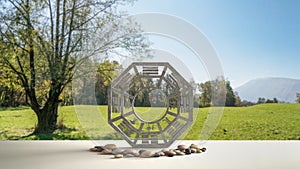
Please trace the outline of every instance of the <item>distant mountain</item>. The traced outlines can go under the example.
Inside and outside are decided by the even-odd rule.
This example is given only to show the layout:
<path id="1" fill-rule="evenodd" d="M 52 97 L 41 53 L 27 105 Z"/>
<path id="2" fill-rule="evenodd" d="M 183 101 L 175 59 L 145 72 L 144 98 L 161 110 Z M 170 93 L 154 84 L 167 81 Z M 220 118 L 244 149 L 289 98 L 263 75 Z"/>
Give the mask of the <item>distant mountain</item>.
<path id="1" fill-rule="evenodd" d="M 234 90 L 238 92 L 238 94 L 242 100 L 246 100 L 254 102 L 257 102 L 258 98 L 262 97 L 266 99 L 271 99 L 276 98 L 280 101 L 291 102 L 289 103 L 294 103 L 296 99 L 296 93 L 300 93 L 300 80 L 296 79 L 282 78 L 258 78 L 260 79 L 255 79 L 248 82 L 241 86 L 234 89 Z"/>

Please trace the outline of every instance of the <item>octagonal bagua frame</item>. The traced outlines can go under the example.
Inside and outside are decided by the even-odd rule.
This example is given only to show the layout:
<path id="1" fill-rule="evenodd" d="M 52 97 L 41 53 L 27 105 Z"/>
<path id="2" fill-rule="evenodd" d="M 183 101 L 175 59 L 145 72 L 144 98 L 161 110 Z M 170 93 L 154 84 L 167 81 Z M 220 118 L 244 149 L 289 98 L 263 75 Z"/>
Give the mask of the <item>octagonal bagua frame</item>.
<path id="1" fill-rule="evenodd" d="M 156 148 L 169 147 L 177 138 L 183 134 L 193 121 L 193 89 L 186 79 L 179 74 L 168 62 L 133 62 L 130 66 L 123 71 L 112 83 L 108 92 L 108 122 L 132 147 L 139 148 Z M 161 97 L 161 95 L 164 95 L 165 99 L 156 99 L 155 102 L 160 102 L 164 100 L 164 106 L 165 112 L 157 119 L 150 121 L 145 120 L 138 115 L 135 106 L 136 99 L 143 90 L 154 91 L 155 98 Z M 157 91 L 161 91 L 160 95 Z M 153 109 L 157 109 L 155 106 Z"/>

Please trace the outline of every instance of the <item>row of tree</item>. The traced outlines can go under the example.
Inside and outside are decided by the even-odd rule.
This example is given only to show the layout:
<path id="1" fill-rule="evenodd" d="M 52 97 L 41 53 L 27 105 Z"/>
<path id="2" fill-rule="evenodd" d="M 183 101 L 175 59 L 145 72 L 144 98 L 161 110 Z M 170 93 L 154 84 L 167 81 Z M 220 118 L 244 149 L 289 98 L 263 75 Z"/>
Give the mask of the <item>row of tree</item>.
<path id="1" fill-rule="evenodd" d="M 229 81 L 223 78 L 220 78 L 195 85 L 200 94 L 196 94 L 194 98 L 194 106 L 197 107 L 224 106 L 250 106 L 255 104 L 272 103 L 277 103 L 279 102 L 277 98 L 267 99 L 260 97 L 256 103 L 245 100 L 241 100 L 237 92 L 234 92 Z M 9 71 L 5 71 L 5 67 L 0 69 L 1 76 L 0 79 L 1 83 L 0 88 L 0 107 L 14 107 L 22 105 L 26 105 L 26 100 L 27 98 L 23 89 L 19 81 L 14 74 Z M 116 61 L 105 60 L 98 65 L 95 80 L 95 95 L 98 105 L 107 105 L 108 99 L 108 92 L 109 86 L 114 78 L 117 76 L 117 72 L 123 67 Z M 135 102 L 135 106 L 153 106 L 149 97 L 149 94 L 155 86 L 155 82 L 149 80 L 146 82 L 149 87 L 141 91 L 138 91 L 137 84 L 131 88 L 129 92 L 133 95 L 137 95 Z M 70 83 L 64 89 L 60 95 L 59 100 L 61 105 L 73 105 L 72 90 Z M 49 86 L 49 83 L 45 80 L 42 87 L 35 89 L 39 92 L 37 99 L 41 103 L 47 100 L 47 94 L 45 88 Z M 89 96 L 81 96 L 79 103 L 88 103 Z M 156 99 L 155 104 L 161 105 L 162 100 Z M 90 87 L 85 84 L 84 83 L 82 89 Z M 82 83 L 86 82 L 85 78 L 82 78 Z M 77 91 L 80 93 L 84 91 Z M 158 96 L 161 93 L 157 93 Z"/>
<path id="2" fill-rule="evenodd" d="M 270 99 L 266 99 L 261 97 L 259 97 L 257 103 L 257 104 L 270 103 L 278 103 L 279 102 L 277 98 Z"/>
<path id="3" fill-rule="evenodd" d="M 196 107 L 221 106 L 246 106 L 250 104 L 250 102 L 242 101 L 236 92 L 234 92 L 229 81 L 219 78 L 218 79 L 195 85 L 200 94 L 195 96 L 194 100 L 195 100 L 194 104 Z M 0 100 L 0 105 L 3 107 L 26 105 L 27 99 L 25 92 L 16 76 L 8 70 L 3 67 L 1 73 Z M 94 86 L 95 84 L 95 96 L 98 104 L 103 105 L 107 105 L 108 97 L 107 95 L 109 87 L 112 81 L 117 75 L 117 72 L 123 67 L 116 61 L 105 60 L 99 64 L 95 77 Z M 139 82 L 132 86 L 129 91 L 132 96 L 137 95 L 135 102 L 135 106 L 151 106 L 151 101 L 153 105 L 160 105 L 163 101 L 158 98 L 150 100 L 149 95 L 154 87 L 155 89 L 155 82 L 150 80 L 144 80 L 148 87 L 140 92 L 137 86 Z M 72 91 L 72 87 L 69 83 L 62 91 L 58 99 L 61 105 L 73 105 Z M 49 81 L 45 79 L 41 85 L 36 87 L 37 95 L 37 99 L 40 104 L 44 104 L 47 100 L 47 89 L 50 85 Z M 93 99 L 91 94 L 87 96 L 81 96 L 78 102 L 83 103 L 89 103 L 88 100 Z M 83 77 L 81 90 L 91 87 L 86 84 L 88 77 Z M 78 93 L 84 93 L 84 91 L 74 91 Z M 166 85 L 164 90 L 168 90 Z M 158 96 L 161 93 L 157 93 Z"/>

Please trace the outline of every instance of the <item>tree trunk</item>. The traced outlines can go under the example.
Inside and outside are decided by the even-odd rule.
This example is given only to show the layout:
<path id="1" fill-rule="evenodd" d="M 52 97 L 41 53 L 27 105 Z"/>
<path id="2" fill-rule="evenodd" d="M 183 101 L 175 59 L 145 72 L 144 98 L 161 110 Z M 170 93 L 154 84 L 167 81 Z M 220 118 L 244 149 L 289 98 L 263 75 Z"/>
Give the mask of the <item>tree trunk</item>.
<path id="1" fill-rule="evenodd" d="M 40 109 L 37 109 L 40 111 L 35 111 L 36 114 L 38 118 L 38 123 L 35 129 L 34 133 L 50 133 L 54 132 L 57 128 L 58 107 L 59 102 L 58 99 L 59 94 L 58 93 L 51 97 L 50 97 L 48 101 L 46 102 L 44 107 Z"/>

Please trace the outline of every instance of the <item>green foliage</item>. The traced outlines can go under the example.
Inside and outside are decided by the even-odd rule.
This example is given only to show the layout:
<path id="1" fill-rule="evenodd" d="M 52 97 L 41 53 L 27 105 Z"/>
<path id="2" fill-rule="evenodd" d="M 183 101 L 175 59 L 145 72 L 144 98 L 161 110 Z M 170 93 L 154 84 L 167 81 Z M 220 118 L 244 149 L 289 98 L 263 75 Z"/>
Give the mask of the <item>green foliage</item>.
<path id="1" fill-rule="evenodd" d="M 0 106 L 3 107 L 16 107 L 21 105 L 25 105 L 26 100 L 26 96 L 24 91 L 20 84 L 20 82 L 17 78 L 15 74 L 12 72 L 6 67 L 0 64 Z M 2 62 L 0 62 L 0 63 L 4 63 Z M 1 57 L 0 59 L 1 61 Z"/>
<path id="2" fill-rule="evenodd" d="M 201 92 L 200 99 L 200 105 L 201 107 L 218 106 L 233 106 L 235 105 L 236 97 L 235 93 L 234 93 L 229 81 L 227 81 L 222 78 L 219 78 L 214 80 L 205 82 L 198 85 L 199 91 Z"/>
<path id="3" fill-rule="evenodd" d="M 122 69 L 121 68 L 121 65 L 116 61 L 112 61 L 106 60 L 102 62 L 101 62 L 97 71 L 96 78 L 95 90 L 95 94 L 97 101 L 98 104 L 101 105 L 107 105 L 108 98 L 107 97 L 108 93 L 108 89 L 113 79 L 116 78 L 118 70 Z"/>
<path id="4" fill-rule="evenodd" d="M 259 97 L 257 103 L 258 104 L 271 103 L 278 103 L 279 102 L 277 98 L 273 98 L 271 101 L 271 99 L 267 99 L 267 100 L 264 98 Z"/>
<path id="5" fill-rule="evenodd" d="M 243 104 L 239 96 L 238 95 L 237 91 L 235 94 L 235 106 L 239 107 L 242 106 L 243 106 Z"/>
<path id="6" fill-rule="evenodd" d="M 263 98 L 259 97 L 257 103 L 257 104 L 261 104 L 265 103 L 266 99 L 265 101 L 265 98 Z"/>

